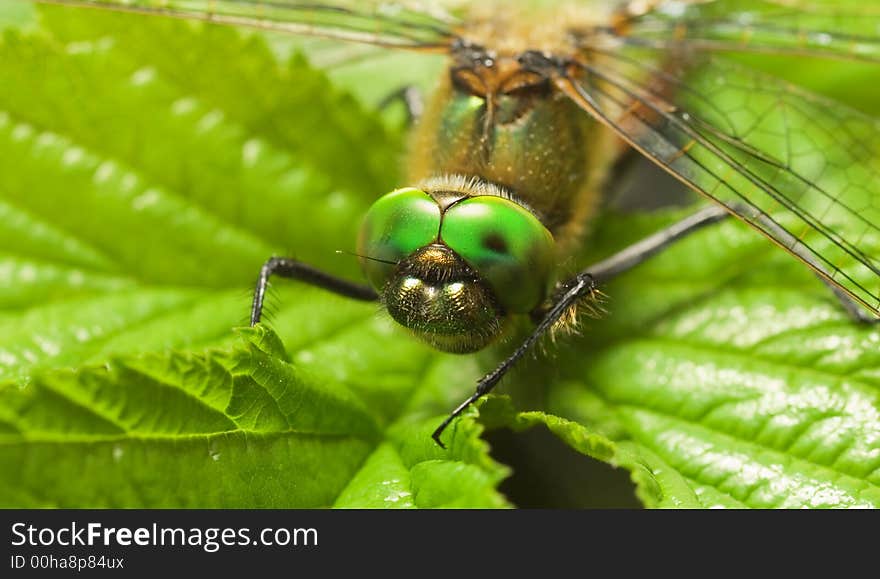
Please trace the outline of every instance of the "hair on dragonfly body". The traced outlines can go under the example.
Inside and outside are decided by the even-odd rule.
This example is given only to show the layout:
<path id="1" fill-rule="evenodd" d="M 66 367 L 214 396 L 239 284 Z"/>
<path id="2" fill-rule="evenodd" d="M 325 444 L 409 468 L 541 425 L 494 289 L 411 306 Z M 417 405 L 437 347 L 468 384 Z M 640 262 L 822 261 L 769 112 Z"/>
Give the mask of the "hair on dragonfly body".
<path id="1" fill-rule="evenodd" d="M 266 288 L 272 275 L 296 279 L 360 301 L 380 301 L 396 321 L 436 348 L 461 354 L 482 349 L 504 335 L 512 319 L 532 319 L 534 328 L 499 366 L 480 380 L 476 390 L 433 433 L 438 444 L 444 428 L 476 399 L 488 392 L 542 335 L 571 321 L 579 304 L 594 302 L 603 284 L 694 231 L 734 214 L 816 272 L 831 287 L 852 316 L 863 321 L 880 314 L 880 258 L 865 240 L 880 238 L 880 173 L 876 145 L 880 127 L 875 119 L 846 108 L 827 109 L 826 101 L 722 58 L 726 53 L 762 53 L 880 63 L 880 15 L 869 11 L 846 13 L 779 0 L 755 1 L 750 9 L 730 0 L 598 2 L 570 3 L 538 10 L 479 2 L 457 14 L 366 2 L 322 4 L 255 0 L 50 0 L 54 3 L 165 15 L 446 55 L 449 65 L 414 128 L 404 184 L 374 202 L 358 235 L 357 252 L 368 284 L 341 279 L 291 259 L 271 257 L 262 268 L 253 301 L 251 324 L 260 322 Z M 559 264 L 582 243 L 598 207 L 613 162 L 624 150 L 622 142 L 715 203 L 570 277 L 561 277 Z"/>

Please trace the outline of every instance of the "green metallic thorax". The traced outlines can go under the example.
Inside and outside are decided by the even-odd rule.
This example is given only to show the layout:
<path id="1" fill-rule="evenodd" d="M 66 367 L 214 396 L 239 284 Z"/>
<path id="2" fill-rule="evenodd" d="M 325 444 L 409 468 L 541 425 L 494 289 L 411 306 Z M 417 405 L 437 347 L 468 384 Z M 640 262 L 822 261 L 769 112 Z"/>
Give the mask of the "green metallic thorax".
<path id="1" fill-rule="evenodd" d="M 429 150 L 418 153 L 426 157 L 421 162 L 420 178 L 449 174 L 472 176 L 501 187 L 534 211 L 553 234 L 578 215 L 577 205 L 582 202 L 587 176 L 586 147 L 590 121 L 571 101 L 542 83 L 524 87 L 520 86 L 508 93 L 503 92 L 503 81 L 484 93 L 481 87 L 462 86 L 454 80 L 440 90 L 433 110 L 428 113 L 421 128 L 420 142 Z"/>

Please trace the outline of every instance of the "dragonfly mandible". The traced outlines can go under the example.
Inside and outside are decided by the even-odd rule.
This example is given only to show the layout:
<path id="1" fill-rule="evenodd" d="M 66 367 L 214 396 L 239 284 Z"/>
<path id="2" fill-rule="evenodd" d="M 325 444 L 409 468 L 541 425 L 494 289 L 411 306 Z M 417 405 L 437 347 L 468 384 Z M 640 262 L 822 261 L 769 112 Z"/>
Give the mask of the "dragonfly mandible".
<path id="1" fill-rule="evenodd" d="M 260 322 L 266 288 L 272 276 L 292 278 L 358 300 L 381 302 L 395 320 L 438 349 L 463 353 L 476 351 L 497 340 L 514 317 L 530 317 L 535 327 L 501 364 L 480 380 L 475 391 L 433 432 L 436 442 L 454 418 L 493 387 L 544 334 L 572 322 L 578 307 L 594 299 L 601 285 L 692 232 L 733 214 L 819 274 L 854 318 L 865 322 L 880 315 L 880 254 L 870 240 L 880 239 L 880 123 L 869 116 L 834 104 L 720 56 L 732 53 L 765 53 L 880 63 L 880 13 L 868 10 L 847 12 L 794 0 L 633 0 L 621 3 L 587 1 L 532 8 L 489 3 L 450 11 L 368 2 L 302 3 L 282 0 L 44 0 L 51 3 L 180 17 L 448 56 L 447 72 L 417 125 L 404 187 L 381 197 L 368 212 L 357 245 L 367 284 L 341 279 L 293 259 L 273 257 L 262 268 L 253 301 L 251 324 Z M 558 279 L 557 264 L 579 245 L 604 189 L 608 168 L 624 149 L 623 143 L 715 203 L 567 279 Z"/>

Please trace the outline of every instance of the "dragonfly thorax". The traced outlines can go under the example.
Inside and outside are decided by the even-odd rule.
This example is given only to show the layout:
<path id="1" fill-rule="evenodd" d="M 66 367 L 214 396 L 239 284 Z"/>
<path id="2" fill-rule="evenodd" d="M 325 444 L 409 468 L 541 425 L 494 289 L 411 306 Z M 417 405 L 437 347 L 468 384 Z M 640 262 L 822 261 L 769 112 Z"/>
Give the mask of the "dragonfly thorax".
<path id="1" fill-rule="evenodd" d="M 430 102 L 414 134 L 409 162 L 409 176 L 415 182 L 446 175 L 463 175 L 500 186 L 533 208 L 546 226 L 565 245 L 570 245 L 568 237 L 576 237 L 591 212 L 596 196 L 595 158 L 600 152 L 596 143 L 597 125 L 570 100 L 556 90 L 546 72 L 528 65 L 526 57 L 531 53 L 501 54 L 467 45 L 462 53 L 454 55 L 452 64 Z"/>

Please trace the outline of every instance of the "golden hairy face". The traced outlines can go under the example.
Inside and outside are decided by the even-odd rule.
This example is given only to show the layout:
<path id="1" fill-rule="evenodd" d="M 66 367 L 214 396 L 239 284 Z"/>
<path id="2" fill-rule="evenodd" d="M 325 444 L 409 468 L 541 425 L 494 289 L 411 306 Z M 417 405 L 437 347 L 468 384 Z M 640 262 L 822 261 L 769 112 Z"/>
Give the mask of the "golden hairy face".
<path id="1" fill-rule="evenodd" d="M 476 351 L 486 346 L 501 332 L 504 313 L 495 299 L 492 291 L 467 264 L 450 249 L 442 245 L 431 245 L 417 251 L 399 264 L 397 273 L 386 285 L 383 294 L 385 304 L 392 317 L 434 347 L 443 351 L 463 353 Z"/>

